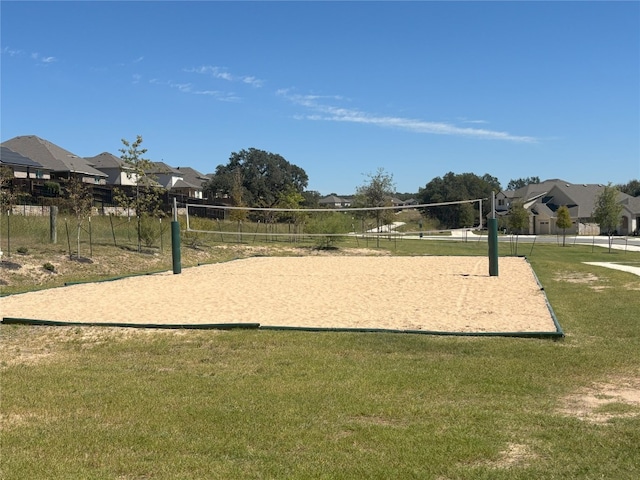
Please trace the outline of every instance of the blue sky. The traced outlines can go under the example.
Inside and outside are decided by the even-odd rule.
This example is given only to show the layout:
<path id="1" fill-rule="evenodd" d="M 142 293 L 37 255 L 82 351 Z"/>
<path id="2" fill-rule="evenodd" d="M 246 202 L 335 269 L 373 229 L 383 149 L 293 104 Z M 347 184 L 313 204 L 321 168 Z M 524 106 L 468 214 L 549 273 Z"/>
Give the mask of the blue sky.
<path id="1" fill-rule="evenodd" d="M 231 153 L 252 147 L 279 154 L 308 173 L 310 190 L 349 195 L 380 168 L 392 175 L 398 192 L 416 192 L 434 178 L 450 172 L 494 175 L 505 188 L 510 179 L 522 177 L 560 178 L 575 183 L 624 183 L 640 176 L 640 2 L 55 2 L 1 2 L 1 141 L 20 135 L 37 135 L 85 158 L 106 151 L 118 155 L 122 140 L 143 136 L 148 158 L 209 173 L 227 162 Z"/>

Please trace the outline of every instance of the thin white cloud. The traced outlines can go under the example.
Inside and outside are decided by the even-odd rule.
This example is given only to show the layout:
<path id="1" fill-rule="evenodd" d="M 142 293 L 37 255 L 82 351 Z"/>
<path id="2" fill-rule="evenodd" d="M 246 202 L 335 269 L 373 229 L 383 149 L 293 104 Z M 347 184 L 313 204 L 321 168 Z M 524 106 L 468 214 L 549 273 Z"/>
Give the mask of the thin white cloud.
<path id="1" fill-rule="evenodd" d="M 132 79 L 132 83 L 134 84 L 138 84 L 142 78 L 142 75 L 138 74 L 133 74 Z"/>
<path id="2" fill-rule="evenodd" d="M 38 65 L 47 65 L 56 62 L 57 60 L 55 57 L 51 56 L 43 56 L 36 52 L 32 53 L 31 53 L 30 57 L 37 62 Z"/>
<path id="3" fill-rule="evenodd" d="M 56 62 L 57 58 L 53 56 L 44 56 L 37 52 L 34 52 L 28 55 L 24 50 L 11 48 L 9 47 L 5 47 L 1 50 L 3 54 L 8 55 L 12 57 L 20 57 L 27 56 L 33 60 L 39 65 L 47 65 Z"/>
<path id="4" fill-rule="evenodd" d="M 199 95 L 214 97 L 216 100 L 228 102 L 234 102 L 239 100 L 240 98 L 233 93 L 217 91 L 218 90 L 202 90 L 194 88 L 193 84 L 189 83 L 179 83 L 171 81 L 163 81 L 154 78 L 149 81 L 149 83 L 157 85 L 165 86 L 176 89 L 182 93 L 188 94 Z"/>
<path id="5" fill-rule="evenodd" d="M 137 59 L 133 60 L 133 62 L 131 63 L 136 64 L 142 62 L 144 59 L 144 57 L 142 56 L 138 57 Z"/>
<path id="6" fill-rule="evenodd" d="M 5 47 L 2 49 L 2 53 L 11 56 L 11 57 L 24 55 L 25 51 L 18 49 L 13 49 L 9 47 Z"/>
<path id="7" fill-rule="evenodd" d="M 476 120 L 464 118 L 458 118 L 459 121 L 463 123 L 476 124 L 488 124 L 489 122 L 485 120 Z"/>
<path id="8" fill-rule="evenodd" d="M 208 75 L 214 78 L 232 82 L 238 82 L 250 85 L 257 88 L 263 87 L 264 81 L 253 76 L 232 75 L 225 67 L 212 66 L 208 65 L 209 66 L 204 66 L 182 69 L 186 72 Z"/>
<path id="9" fill-rule="evenodd" d="M 451 123 L 426 121 L 412 118 L 376 115 L 355 109 L 344 108 L 322 103 L 328 99 L 339 100 L 338 96 L 331 97 L 312 95 L 305 95 L 295 94 L 286 89 L 282 89 L 276 93 L 295 104 L 310 109 L 312 113 L 295 117 L 309 120 L 343 122 L 373 125 L 383 128 L 392 128 L 428 134 L 460 136 L 528 143 L 536 142 L 535 137 L 513 135 L 507 132 L 479 128 L 461 127 Z"/>

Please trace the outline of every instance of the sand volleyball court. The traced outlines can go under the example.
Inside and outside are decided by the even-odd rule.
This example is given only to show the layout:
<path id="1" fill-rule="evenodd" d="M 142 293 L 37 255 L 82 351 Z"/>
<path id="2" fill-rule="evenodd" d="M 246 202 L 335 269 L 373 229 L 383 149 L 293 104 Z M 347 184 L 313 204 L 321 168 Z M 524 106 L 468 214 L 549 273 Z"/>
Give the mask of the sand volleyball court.
<path id="1" fill-rule="evenodd" d="M 0 298 L 0 310 L 3 317 L 73 322 L 169 324 L 258 323 L 262 326 L 412 330 L 447 332 L 556 332 L 556 327 L 544 294 L 525 258 L 506 257 L 499 260 L 499 277 L 489 277 L 488 257 L 309 256 L 305 257 L 256 257 L 184 269 L 177 276 L 171 272 L 126 278 L 113 281 L 73 285 Z"/>

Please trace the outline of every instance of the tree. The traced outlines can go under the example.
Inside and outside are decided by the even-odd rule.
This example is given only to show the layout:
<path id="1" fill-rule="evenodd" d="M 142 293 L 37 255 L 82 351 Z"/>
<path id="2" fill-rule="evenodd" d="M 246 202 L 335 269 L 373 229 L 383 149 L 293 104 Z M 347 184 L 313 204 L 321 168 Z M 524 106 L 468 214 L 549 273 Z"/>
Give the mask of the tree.
<path id="1" fill-rule="evenodd" d="M 2 214 L 6 211 L 7 215 L 7 255 L 11 257 L 10 238 L 10 223 L 11 213 L 16 201 L 16 195 L 12 188 L 12 184 L 14 176 L 13 170 L 9 167 L 3 164 L 0 168 L 0 219 L 2 218 Z M 0 257 L 2 253 L 1 246 L 0 246 Z"/>
<path id="2" fill-rule="evenodd" d="M 511 179 L 507 186 L 507 190 L 516 190 L 530 184 L 540 184 L 540 179 L 537 175 L 532 177 L 521 178 L 515 179 Z"/>
<path id="3" fill-rule="evenodd" d="M 217 165 L 213 178 L 204 185 L 205 192 L 212 197 L 231 195 L 234 186 L 235 176 L 238 171 L 242 179 L 242 196 L 246 204 L 251 207 L 273 207 L 279 200 L 281 194 L 293 189 L 302 194 L 308 183 L 308 177 L 305 171 L 301 168 L 288 162 L 282 156 L 253 148 L 230 154 L 228 165 Z"/>
<path id="4" fill-rule="evenodd" d="M 385 172 L 384 168 L 378 168 L 375 174 L 370 173 L 366 174 L 368 180 L 360 186 L 356 188 L 356 192 L 353 204 L 356 207 L 372 208 L 377 207 L 387 207 L 392 206 L 392 199 L 395 192 L 395 185 L 393 181 L 393 175 Z M 380 209 L 371 211 L 373 212 L 364 214 L 376 219 L 376 228 L 379 232 L 382 224 L 390 221 L 389 213 L 394 213 L 390 210 L 383 210 Z M 379 247 L 379 235 L 377 238 L 377 244 Z"/>
<path id="5" fill-rule="evenodd" d="M 93 194 L 90 187 L 77 177 L 72 177 L 67 180 L 66 187 L 67 196 L 76 219 L 77 259 L 80 259 L 80 236 L 82 227 L 84 222 L 90 215 L 93 202 Z"/>
<path id="6" fill-rule="evenodd" d="M 622 205 L 618 203 L 618 189 L 609 183 L 596 198 L 593 216 L 597 224 L 599 224 L 601 233 L 606 233 L 609 238 L 609 251 L 610 253 L 614 234 L 619 223 L 622 210 Z"/>
<path id="7" fill-rule="evenodd" d="M 304 198 L 304 200 L 302 204 L 304 208 L 319 208 L 319 201 L 322 195 L 318 191 L 312 190 L 306 190 L 301 193 Z"/>
<path id="8" fill-rule="evenodd" d="M 565 245 L 566 233 L 566 229 L 572 227 L 572 222 L 569 210 L 567 206 L 562 206 L 558 208 L 557 212 L 556 227 L 563 229 L 563 248 Z"/>
<path id="9" fill-rule="evenodd" d="M 418 194 L 421 202 L 426 204 L 478 199 L 490 198 L 493 193 L 501 190 L 499 181 L 489 174 L 485 174 L 481 177 L 472 173 L 455 174 L 451 171 L 442 177 L 437 177 L 430 181 Z M 486 216 L 489 212 L 491 207 L 490 202 L 483 202 L 483 211 L 476 213 L 469 204 L 459 204 L 426 208 L 425 213 L 430 216 L 437 219 L 443 228 L 455 228 L 473 225 L 476 215 Z"/>
<path id="10" fill-rule="evenodd" d="M 512 232 L 516 233 L 515 251 L 515 255 L 519 254 L 518 253 L 518 234 L 523 231 L 528 227 L 529 223 L 529 213 L 524 207 L 522 202 L 514 202 L 511 206 L 509 210 L 508 217 L 508 224 Z"/>
<path id="11" fill-rule="evenodd" d="M 244 194 L 242 182 L 242 174 L 239 169 L 232 173 L 232 183 L 230 193 L 230 197 L 234 207 L 246 207 L 243 197 Z M 242 224 L 247 218 L 248 212 L 245 208 L 230 209 L 229 216 L 229 220 L 237 222 L 238 237 L 238 241 L 241 242 L 241 230 Z"/>
<path id="12" fill-rule="evenodd" d="M 9 166 L 3 165 L 0 168 L 0 205 L 3 212 L 5 208 L 10 209 L 14 206 L 16 199 L 15 192 L 12 191 L 12 183 L 14 176 L 13 170 Z"/>
<path id="13" fill-rule="evenodd" d="M 118 204 L 126 208 L 132 208 L 136 211 L 137 225 L 137 234 L 138 252 L 141 252 L 141 245 L 143 236 L 148 247 L 153 240 L 152 233 L 147 229 L 143 230 L 143 218 L 160 213 L 160 194 L 161 190 L 154 177 L 151 173 L 154 166 L 152 161 L 143 157 L 147 153 L 147 148 L 141 148 L 143 137 L 137 134 L 136 140 L 132 142 L 122 138 L 123 148 L 119 149 L 127 177 L 134 182 L 135 187 L 131 195 L 120 189 L 114 189 L 114 198 Z"/>
<path id="14" fill-rule="evenodd" d="M 621 184 L 617 185 L 618 190 L 623 193 L 627 194 L 634 197 L 640 197 L 640 181 L 635 179 L 630 181 L 626 184 Z"/>

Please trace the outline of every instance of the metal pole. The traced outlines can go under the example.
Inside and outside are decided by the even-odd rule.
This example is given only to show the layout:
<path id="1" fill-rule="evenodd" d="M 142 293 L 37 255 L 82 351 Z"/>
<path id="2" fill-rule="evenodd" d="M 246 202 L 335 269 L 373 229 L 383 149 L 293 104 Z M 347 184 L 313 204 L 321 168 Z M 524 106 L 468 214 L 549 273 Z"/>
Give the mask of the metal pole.
<path id="1" fill-rule="evenodd" d="M 497 220 L 495 216 L 495 192 L 492 192 L 492 215 L 488 222 L 488 226 L 489 272 L 489 276 L 498 276 L 498 249 L 497 226 Z"/>
<path id="2" fill-rule="evenodd" d="M 50 206 L 50 243 L 55 244 L 57 243 L 57 224 L 58 206 Z"/>

